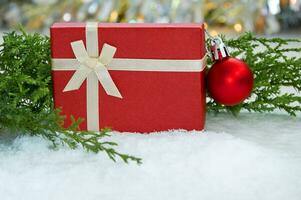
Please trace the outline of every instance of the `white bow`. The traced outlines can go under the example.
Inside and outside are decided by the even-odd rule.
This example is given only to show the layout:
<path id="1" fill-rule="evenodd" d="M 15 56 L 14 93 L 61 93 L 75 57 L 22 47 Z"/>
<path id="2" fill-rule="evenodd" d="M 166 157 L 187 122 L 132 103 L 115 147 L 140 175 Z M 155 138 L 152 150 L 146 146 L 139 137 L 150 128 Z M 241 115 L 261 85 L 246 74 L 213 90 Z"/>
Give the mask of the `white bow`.
<path id="1" fill-rule="evenodd" d="M 86 79 L 90 73 L 95 73 L 99 81 L 108 95 L 120 98 L 122 97 L 117 87 L 111 77 L 106 67 L 113 59 L 113 57 L 116 51 L 116 48 L 112 46 L 105 43 L 98 58 L 94 58 L 89 56 L 85 48 L 83 41 L 79 40 L 71 43 L 72 49 L 77 60 L 80 64 L 80 66 L 75 72 L 65 87 L 63 91 L 65 92 L 79 89 L 82 84 Z"/>

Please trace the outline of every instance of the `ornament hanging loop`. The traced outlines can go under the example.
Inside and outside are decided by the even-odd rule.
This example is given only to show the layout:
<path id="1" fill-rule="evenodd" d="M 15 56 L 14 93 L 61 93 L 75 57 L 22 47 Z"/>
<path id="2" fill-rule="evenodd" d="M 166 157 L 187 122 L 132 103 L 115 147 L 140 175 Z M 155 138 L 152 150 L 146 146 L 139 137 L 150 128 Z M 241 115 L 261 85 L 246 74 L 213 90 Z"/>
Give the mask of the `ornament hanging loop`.
<path id="1" fill-rule="evenodd" d="M 226 46 L 223 42 L 221 38 L 221 37 L 216 36 L 216 37 L 211 36 L 208 32 L 209 31 L 205 30 L 206 35 L 209 37 L 210 43 L 210 47 L 209 51 L 207 48 L 207 50 L 210 56 L 213 61 L 221 60 L 226 57 L 229 57 L 230 55 L 230 54 L 227 47 Z"/>
<path id="2" fill-rule="evenodd" d="M 230 55 L 228 49 L 225 45 L 220 37 L 216 37 L 212 40 L 211 41 L 211 45 L 210 50 L 212 58 L 214 61 L 221 60 L 226 57 L 229 57 Z"/>

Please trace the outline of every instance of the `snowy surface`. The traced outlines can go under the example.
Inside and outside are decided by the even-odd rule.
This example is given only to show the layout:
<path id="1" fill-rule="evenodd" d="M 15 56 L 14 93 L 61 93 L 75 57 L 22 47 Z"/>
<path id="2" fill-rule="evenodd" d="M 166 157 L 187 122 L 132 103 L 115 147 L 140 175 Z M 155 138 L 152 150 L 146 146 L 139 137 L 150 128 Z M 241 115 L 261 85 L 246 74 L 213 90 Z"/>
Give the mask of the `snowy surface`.
<path id="1" fill-rule="evenodd" d="M 103 154 L 96 154 L 86 153 L 80 149 L 72 150 L 65 148 L 55 151 L 48 148 L 49 143 L 41 138 L 31 137 L 18 138 L 10 144 L 9 139 L 0 145 L 0 192 L 1 200 L 50 200 L 97 200 L 102 199 L 115 200 L 162 200 L 193 200 L 197 199 L 222 200 L 226 199 L 233 200 L 281 200 L 285 199 L 294 200 L 301 200 L 301 117 L 293 118 L 285 115 L 269 114 L 249 114 L 245 113 L 238 118 L 225 114 L 216 116 L 209 115 L 207 121 L 207 130 L 203 132 L 191 132 L 179 131 L 165 132 L 148 135 L 114 133 L 111 139 L 118 142 L 120 151 L 132 154 L 143 158 L 143 164 L 139 166 L 133 163 L 128 165 L 121 162 L 113 163 Z"/>

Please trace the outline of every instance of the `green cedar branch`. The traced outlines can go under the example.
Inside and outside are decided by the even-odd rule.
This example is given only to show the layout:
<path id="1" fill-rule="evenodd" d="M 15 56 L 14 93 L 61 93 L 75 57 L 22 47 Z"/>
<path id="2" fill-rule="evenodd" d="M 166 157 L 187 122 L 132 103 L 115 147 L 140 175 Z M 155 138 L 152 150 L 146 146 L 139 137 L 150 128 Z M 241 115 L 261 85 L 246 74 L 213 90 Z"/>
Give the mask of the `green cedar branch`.
<path id="1" fill-rule="evenodd" d="M 288 47 L 289 44 L 294 44 L 291 46 L 300 46 L 301 41 L 297 39 L 267 38 L 254 36 L 252 33 L 246 33 L 235 39 L 226 39 L 223 37 L 225 43 L 230 49 L 231 56 L 241 58 L 247 63 L 254 73 L 254 86 L 251 97 L 247 100 L 239 105 L 230 107 L 221 105 L 215 102 L 211 98 L 207 103 L 208 112 L 220 113 L 218 112 L 227 111 L 232 113 L 235 115 L 239 114 L 241 110 L 246 110 L 252 112 L 271 112 L 277 110 L 281 110 L 287 112 L 289 115 L 294 116 L 301 111 L 301 98 L 300 94 L 301 90 L 301 48 L 292 47 Z M 297 92 L 293 94 L 289 93 L 284 93 L 280 90 L 284 87 L 292 88 Z M 211 67 L 212 63 L 210 60 L 207 65 Z M 295 54 L 299 56 L 291 56 Z"/>
<path id="2" fill-rule="evenodd" d="M 118 144 L 108 141 L 103 141 L 105 137 L 110 137 L 109 133 L 110 129 L 103 129 L 98 133 L 86 131 L 78 131 L 78 127 L 82 120 L 71 117 L 72 125 L 66 129 L 61 126 L 65 118 L 59 115 L 60 111 L 53 108 L 51 69 L 50 46 L 50 41 L 48 37 L 37 33 L 33 34 L 28 34 L 21 28 L 21 35 L 14 32 L 7 33 L 3 38 L 4 40 L 0 47 L 0 134 L 6 132 L 12 133 L 15 132 L 22 134 L 36 136 L 40 136 L 51 141 L 54 148 L 64 145 L 74 149 L 80 146 L 88 151 L 95 152 L 105 152 L 114 162 L 119 158 L 125 162 L 133 161 L 139 164 L 143 163 L 141 159 L 136 157 L 118 152 L 114 148 Z"/>

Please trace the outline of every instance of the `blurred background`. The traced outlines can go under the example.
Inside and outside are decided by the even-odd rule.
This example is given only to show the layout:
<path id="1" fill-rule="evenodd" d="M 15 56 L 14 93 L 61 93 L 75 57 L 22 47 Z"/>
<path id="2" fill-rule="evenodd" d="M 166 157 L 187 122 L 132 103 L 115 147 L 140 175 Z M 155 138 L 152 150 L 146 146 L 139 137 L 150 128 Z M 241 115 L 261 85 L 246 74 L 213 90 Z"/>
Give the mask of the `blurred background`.
<path id="1" fill-rule="evenodd" d="M 105 22 L 127 22 L 131 23 L 148 22 L 166 23 L 167 22 L 200 22 L 205 21 L 207 28 L 213 36 L 219 33 L 231 35 L 235 35 L 245 31 L 251 31 L 259 34 L 270 35 L 282 33 L 286 34 L 291 33 L 297 34 L 301 32 L 301 0 L 199 0 L 0 0 L 0 32 L 14 28 L 21 23 L 27 30 L 43 32 L 47 34 L 48 30 L 52 23 L 59 21 L 82 21 L 93 20 Z"/>

